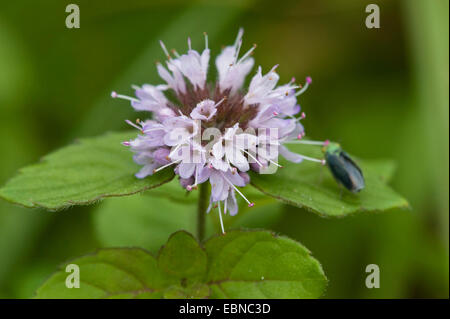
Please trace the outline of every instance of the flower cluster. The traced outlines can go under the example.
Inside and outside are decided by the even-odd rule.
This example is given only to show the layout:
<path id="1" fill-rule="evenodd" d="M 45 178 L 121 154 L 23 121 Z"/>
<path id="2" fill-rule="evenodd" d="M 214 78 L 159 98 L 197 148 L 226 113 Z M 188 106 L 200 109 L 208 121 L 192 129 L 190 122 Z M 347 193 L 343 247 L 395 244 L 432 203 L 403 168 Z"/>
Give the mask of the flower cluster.
<path id="1" fill-rule="evenodd" d="M 300 110 L 297 99 L 308 87 L 312 79 L 307 76 L 305 86 L 295 85 L 295 78 L 286 84 L 277 86 L 279 78 L 275 66 L 264 75 L 260 66 L 252 78 L 247 90 L 243 90 L 244 80 L 254 66 L 252 55 L 255 45 L 239 58 L 243 33 L 241 29 L 234 44 L 224 48 L 215 61 L 218 77 L 216 84 L 207 82 L 210 53 L 208 46 L 208 38 L 205 33 L 205 49 L 200 53 L 193 49 L 188 38 L 188 53 L 180 55 L 174 50 L 170 53 L 161 41 L 161 46 L 167 58 L 165 65 L 157 62 L 157 72 L 166 83 L 154 86 L 146 84 L 141 87 L 134 87 L 136 97 L 130 97 L 112 92 L 112 97 L 130 100 L 133 108 L 139 111 L 148 111 L 153 113 L 152 119 L 133 122 L 126 120 L 129 124 L 137 128 L 140 132 L 136 139 L 124 142 L 134 153 L 134 161 L 143 166 L 135 177 L 144 178 L 170 166 L 179 177 L 181 186 L 190 191 L 208 180 L 211 185 L 211 193 L 209 210 L 217 206 L 221 217 L 221 204 L 225 214 L 235 215 L 239 209 L 236 200 L 236 192 L 251 206 L 253 205 L 238 188 L 249 184 L 250 178 L 247 172 L 251 170 L 262 173 L 275 172 L 268 167 L 275 168 L 280 167 L 277 161 L 278 153 L 288 160 L 297 163 L 305 159 L 325 163 L 320 159 L 315 159 L 291 152 L 283 144 L 302 139 L 305 133 L 300 121 L 306 117 Z M 176 98 L 176 102 L 167 97 L 169 91 Z"/>

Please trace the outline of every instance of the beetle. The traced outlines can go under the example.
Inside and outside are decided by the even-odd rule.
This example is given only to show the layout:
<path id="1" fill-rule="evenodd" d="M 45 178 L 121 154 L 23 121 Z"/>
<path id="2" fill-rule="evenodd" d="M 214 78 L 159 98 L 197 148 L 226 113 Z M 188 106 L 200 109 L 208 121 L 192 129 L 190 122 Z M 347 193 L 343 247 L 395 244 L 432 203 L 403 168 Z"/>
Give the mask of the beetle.
<path id="1" fill-rule="evenodd" d="M 353 193 L 357 193 L 361 191 L 365 186 L 365 182 L 362 171 L 359 167 L 351 158 L 342 148 L 338 143 L 329 143 L 323 147 L 323 151 L 325 155 L 326 163 L 336 181 L 343 186 Z"/>

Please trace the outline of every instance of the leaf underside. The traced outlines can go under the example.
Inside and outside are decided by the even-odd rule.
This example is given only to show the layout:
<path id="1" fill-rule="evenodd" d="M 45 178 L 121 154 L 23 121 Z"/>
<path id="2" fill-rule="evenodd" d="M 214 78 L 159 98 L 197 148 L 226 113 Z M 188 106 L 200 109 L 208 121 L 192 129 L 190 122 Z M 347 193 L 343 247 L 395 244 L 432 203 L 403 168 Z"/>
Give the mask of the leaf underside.
<path id="1" fill-rule="evenodd" d="M 45 156 L 41 162 L 24 168 L 4 186 L 0 190 L 0 197 L 10 202 L 33 208 L 39 207 L 51 210 L 59 210 L 75 205 L 85 205 L 93 203 L 106 197 L 131 195 L 161 185 L 173 179 L 173 170 L 164 170 L 144 179 L 137 179 L 134 175 L 141 167 L 133 162 L 131 151 L 120 143 L 136 136 L 137 132 L 122 132 L 120 133 L 108 133 L 99 137 L 83 139 L 74 144 L 70 145 Z"/>
<path id="2" fill-rule="evenodd" d="M 141 248 L 119 248 L 101 249 L 95 253 L 78 258 L 66 263 L 38 289 L 35 298 L 219 298 L 318 298 L 323 294 L 327 284 L 327 280 L 318 261 L 311 256 L 309 251 L 299 243 L 284 237 L 279 237 L 267 231 L 245 231 L 239 230 L 211 238 L 202 247 L 189 233 L 182 231 L 174 233 L 160 251 L 157 258 Z M 69 263 L 79 265 L 80 288 L 67 288 L 66 281 L 70 273 L 64 271 Z"/>

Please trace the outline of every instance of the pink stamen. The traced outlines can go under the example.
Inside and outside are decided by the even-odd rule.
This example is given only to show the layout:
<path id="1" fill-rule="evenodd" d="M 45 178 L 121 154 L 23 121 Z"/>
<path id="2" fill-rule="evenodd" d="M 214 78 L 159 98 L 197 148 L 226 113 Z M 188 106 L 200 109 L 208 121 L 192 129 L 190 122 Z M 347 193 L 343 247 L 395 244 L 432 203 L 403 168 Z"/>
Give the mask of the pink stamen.
<path id="1" fill-rule="evenodd" d="M 254 204 L 249 201 L 237 187 L 226 178 L 223 173 L 220 173 L 226 182 L 241 196 L 249 205 L 249 207 L 252 207 Z"/>
<path id="2" fill-rule="evenodd" d="M 249 205 L 248 203 L 248 207 L 253 207 L 254 205 L 254 203 L 250 203 Z"/>
<path id="3" fill-rule="evenodd" d="M 328 146 L 330 143 L 330 142 L 328 139 L 324 141 L 324 146 Z"/>
<path id="4" fill-rule="evenodd" d="M 304 93 L 307 89 L 312 81 L 311 77 L 307 76 L 309 77 L 306 77 L 306 82 L 304 86 L 303 87 L 300 85 L 301 90 L 300 90 L 294 95 L 297 96 L 298 96 Z"/>
<path id="5" fill-rule="evenodd" d="M 118 95 L 116 91 L 112 91 L 111 93 L 111 97 L 113 98 L 117 98 Z"/>

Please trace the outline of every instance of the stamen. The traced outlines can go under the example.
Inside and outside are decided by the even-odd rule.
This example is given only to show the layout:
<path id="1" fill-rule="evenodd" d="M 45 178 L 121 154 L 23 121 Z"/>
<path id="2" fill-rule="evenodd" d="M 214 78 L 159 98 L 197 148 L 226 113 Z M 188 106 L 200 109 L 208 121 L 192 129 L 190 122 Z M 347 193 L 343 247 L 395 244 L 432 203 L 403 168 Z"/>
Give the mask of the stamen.
<path id="1" fill-rule="evenodd" d="M 208 36 L 206 32 L 204 32 L 205 40 L 205 49 L 208 49 Z"/>
<path id="2" fill-rule="evenodd" d="M 187 40 L 188 44 L 188 48 L 190 52 L 192 49 L 191 44 L 191 40 L 189 36 Z"/>
<path id="3" fill-rule="evenodd" d="M 283 168 L 283 166 L 272 160 L 263 156 L 260 154 L 259 155 L 260 157 L 268 161 L 277 166 L 281 168 Z"/>
<path id="4" fill-rule="evenodd" d="M 226 161 L 229 167 L 230 166 L 231 168 L 231 164 L 228 158 L 229 157 L 225 157 Z"/>
<path id="5" fill-rule="evenodd" d="M 271 115 L 266 119 L 263 121 L 265 122 L 270 120 L 279 115 L 280 115 L 277 111 L 273 111 Z"/>
<path id="6" fill-rule="evenodd" d="M 224 98 L 223 98 L 215 104 L 215 107 L 217 107 L 227 99 L 226 95 Z"/>
<path id="7" fill-rule="evenodd" d="M 300 88 L 300 86 L 290 86 L 288 91 L 284 91 L 284 92 L 280 90 L 273 92 L 271 94 L 272 97 L 280 97 L 289 96 L 290 91 L 293 90 Z M 272 80 L 272 78 L 269 79 Z"/>
<path id="8" fill-rule="evenodd" d="M 247 202 L 249 207 L 253 207 L 254 205 L 254 203 L 250 202 L 237 188 L 237 187 L 226 178 L 223 173 L 221 173 L 222 177 L 227 181 L 229 185 L 233 187 L 236 192 Z"/>
<path id="9" fill-rule="evenodd" d="M 120 94 L 116 93 L 118 92 L 112 91 L 111 93 L 111 97 L 114 98 L 118 98 L 127 100 L 133 102 L 139 102 L 139 100 L 135 98 L 128 96 Z"/>
<path id="10" fill-rule="evenodd" d="M 160 45 L 167 58 L 168 58 L 170 61 L 171 57 L 166 47 L 162 41 L 160 39 Z"/>
<path id="11" fill-rule="evenodd" d="M 242 39 L 241 39 L 238 44 L 237 48 L 235 52 L 234 60 L 234 64 L 236 64 L 236 61 L 239 55 L 240 50 L 242 45 Z"/>
<path id="12" fill-rule="evenodd" d="M 279 167 L 279 168 L 283 168 L 283 166 L 274 161 L 270 159 L 265 159 L 271 162 L 273 164 Z"/>
<path id="13" fill-rule="evenodd" d="M 288 117 L 294 120 L 296 121 L 294 122 L 298 122 L 300 121 L 306 117 L 306 113 L 305 115 L 303 111 L 301 115 L 299 118 L 294 117 L 296 116 L 290 115 L 285 115 Z"/>
<path id="14" fill-rule="evenodd" d="M 194 187 L 196 188 L 198 184 L 198 167 L 196 167 L 195 172 L 196 172 L 195 175 L 194 183 L 193 187 Z"/>
<path id="15" fill-rule="evenodd" d="M 131 143 L 128 141 L 124 141 L 123 143 L 122 141 L 122 145 L 126 146 L 130 146 Z"/>
<path id="16" fill-rule="evenodd" d="M 143 132 L 142 129 L 142 127 L 140 127 L 132 122 L 133 121 L 127 120 L 125 120 L 126 123 L 134 127 L 140 131 Z"/>
<path id="17" fill-rule="evenodd" d="M 324 141 L 312 141 L 306 140 L 302 141 L 298 141 L 292 140 L 294 141 L 287 141 L 282 143 L 287 144 L 301 144 L 312 145 L 316 145 L 325 146 L 329 144 L 329 142 L 328 140 Z"/>
<path id="18" fill-rule="evenodd" d="M 170 157 L 180 148 L 182 144 L 177 144 L 177 146 L 170 152 L 168 156 Z"/>
<path id="19" fill-rule="evenodd" d="M 240 28 L 238 32 L 238 34 L 235 41 L 234 45 L 236 48 L 239 42 L 242 38 L 244 32 L 243 28 Z"/>
<path id="20" fill-rule="evenodd" d="M 248 56 L 252 54 L 252 52 L 256 49 L 257 45 L 255 44 L 253 44 L 252 48 L 247 51 L 238 61 L 237 64 L 238 64 L 248 57 Z"/>
<path id="21" fill-rule="evenodd" d="M 153 174 L 154 173 L 158 172 L 174 164 L 181 162 L 181 160 L 177 160 L 177 161 L 172 162 L 162 166 L 158 168 L 153 170 Z"/>
<path id="22" fill-rule="evenodd" d="M 222 217 L 221 211 L 220 200 L 218 203 L 218 209 L 220 221 L 222 232 L 224 235 L 225 233 Z"/>
<path id="23" fill-rule="evenodd" d="M 227 209 L 227 200 L 224 200 L 224 215 L 226 215 Z"/>
<path id="24" fill-rule="evenodd" d="M 318 159 L 310 157 L 300 154 L 299 155 L 306 160 L 310 160 L 309 161 L 321 163 L 322 165 L 326 165 L 324 164 L 326 163 L 324 159 Z"/>
<path id="25" fill-rule="evenodd" d="M 274 66 L 273 67 L 269 72 L 270 73 L 275 71 L 279 66 L 279 64 L 278 64 Z"/>
<path id="26" fill-rule="evenodd" d="M 189 191 L 192 191 L 194 188 L 196 190 L 197 189 L 197 185 L 189 185 L 185 188 Z"/>
<path id="27" fill-rule="evenodd" d="M 191 191 L 193 189 L 197 189 L 198 181 L 198 170 L 199 169 L 195 168 L 195 178 L 194 183 L 193 185 L 189 185 L 185 188 L 189 191 Z"/>
<path id="28" fill-rule="evenodd" d="M 163 130 L 165 129 L 161 127 L 156 127 L 158 128 L 154 128 L 143 130 L 143 133 L 146 133 L 154 131 Z"/>
<path id="29" fill-rule="evenodd" d="M 180 57 L 179 53 L 174 49 L 171 50 L 171 51 L 174 56 L 178 58 Z"/>
<path id="30" fill-rule="evenodd" d="M 306 82 L 302 89 L 298 91 L 295 95 L 296 96 L 298 96 L 302 94 L 307 90 L 309 86 L 312 81 L 311 77 L 307 76 L 309 77 L 306 77 Z"/>
<path id="31" fill-rule="evenodd" d="M 243 149 L 240 150 L 247 154 L 254 160 L 255 160 L 257 164 L 261 167 L 265 166 L 259 161 L 258 160 L 258 159 L 250 153 L 247 151 Z"/>

